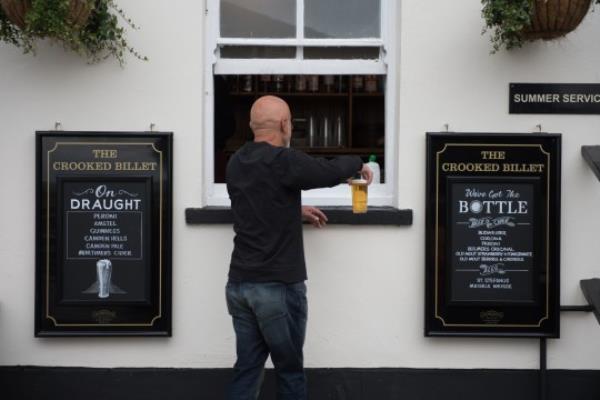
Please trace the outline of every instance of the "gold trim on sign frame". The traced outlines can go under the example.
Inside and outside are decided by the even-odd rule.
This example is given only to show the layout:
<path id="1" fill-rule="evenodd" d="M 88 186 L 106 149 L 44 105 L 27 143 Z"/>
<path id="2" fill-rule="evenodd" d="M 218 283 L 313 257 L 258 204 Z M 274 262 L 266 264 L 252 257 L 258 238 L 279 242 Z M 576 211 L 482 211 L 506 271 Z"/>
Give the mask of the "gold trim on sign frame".
<path id="1" fill-rule="evenodd" d="M 162 229 L 163 195 L 163 151 L 157 149 L 154 142 L 140 142 L 136 143 L 120 142 L 56 142 L 53 148 L 47 152 L 47 213 L 46 230 L 47 234 L 46 259 L 46 318 L 52 320 L 55 326 L 83 327 L 98 326 L 106 327 L 127 326 L 136 327 L 153 326 L 155 321 L 162 317 L 162 253 L 163 232 Z M 50 261 L 50 154 L 57 149 L 59 145 L 147 145 L 151 146 L 152 150 L 159 153 L 159 161 L 160 165 L 159 170 L 159 235 L 159 310 L 158 315 L 154 316 L 150 323 L 124 323 L 120 324 L 110 323 L 103 324 L 59 323 L 54 317 L 50 315 L 49 304 L 49 289 L 50 285 L 49 281 Z"/>
<path id="2" fill-rule="evenodd" d="M 529 327 L 540 327 L 543 321 L 549 318 L 549 284 L 550 280 L 549 269 L 549 229 L 550 197 L 550 174 L 551 166 L 550 153 L 545 151 L 542 144 L 509 144 L 467 143 L 446 143 L 442 149 L 436 153 L 436 203 L 435 226 L 435 318 L 442 321 L 443 326 L 454 327 L 504 327 L 508 328 Z M 462 146 L 467 147 L 493 146 L 498 147 L 537 147 L 547 158 L 547 180 L 546 237 L 546 306 L 545 315 L 540 319 L 536 325 L 532 324 L 456 324 L 446 323 L 443 317 L 438 314 L 438 250 L 439 204 L 439 163 L 440 155 L 446 151 L 449 146 L 456 147 Z"/>

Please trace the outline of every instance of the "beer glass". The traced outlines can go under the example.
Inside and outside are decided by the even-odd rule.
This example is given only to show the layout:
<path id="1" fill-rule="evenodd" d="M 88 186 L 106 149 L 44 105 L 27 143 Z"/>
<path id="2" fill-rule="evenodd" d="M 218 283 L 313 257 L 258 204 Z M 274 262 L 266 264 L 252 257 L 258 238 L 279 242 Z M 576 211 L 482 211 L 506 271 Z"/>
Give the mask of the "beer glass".
<path id="1" fill-rule="evenodd" d="M 368 189 L 367 180 L 360 178 L 353 178 L 351 181 L 352 205 L 352 209 L 353 213 L 366 213 L 367 211 Z"/>

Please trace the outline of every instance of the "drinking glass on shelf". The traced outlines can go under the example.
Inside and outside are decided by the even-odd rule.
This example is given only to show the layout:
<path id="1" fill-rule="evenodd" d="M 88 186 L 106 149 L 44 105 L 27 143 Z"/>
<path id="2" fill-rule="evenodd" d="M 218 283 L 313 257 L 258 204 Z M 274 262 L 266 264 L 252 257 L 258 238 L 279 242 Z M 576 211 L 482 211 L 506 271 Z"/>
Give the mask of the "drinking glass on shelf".
<path id="1" fill-rule="evenodd" d="M 335 79 L 333 75 L 325 75 L 323 80 L 324 82 L 325 90 L 327 93 L 331 93 L 332 92 L 334 87 Z"/>
<path id="2" fill-rule="evenodd" d="M 335 121 L 333 136 L 334 140 L 334 145 L 337 147 L 344 147 L 345 145 L 344 128 L 343 118 L 341 114 L 337 114 Z"/>
<path id="3" fill-rule="evenodd" d="M 364 79 L 362 75 L 355 75 L 352 80 L 353 87 L 353 91 L 360 92 L 363 90 L 364 86 Z"/>
<path id="4" fill-rule="evenodd" d="M 309 114 L 308 118 L 307 119 L 307 127 L 308 147 L 313 148 L 317 146 L 317 136 L 316 123 L 315 118 L 313 114 Z"/>
<path id="5" fill-rule="evenodd" d="M 367 75 L 365 78 L 365 92 L 369 93 L 373 93 L 377 92 L 377 76 L 375 75 Z"/>
<path id="6" fill-rule="evenodd" d="M 293 125 L 293 132 L 291 142 L 291 147 L 298 148 L 305 148 L 307 145 L 307 118 L 301 117 L 297 117 L 292 119 Z"/>
<path id="7" fill-rule="evenodd" d="M 330 147 L 332 144 L 332 138 L 331 123 L 330 119 L 328 115 L 323 115 L 321 119 L 321 123 L 320 136 L 322 140 L 321 145 L 324 147 Z"/>
<path id="8" fill-rule="evenodd" d="M 319 90 L 319 76 L 317 75 L 311 75 L 309 79 L 309 91 L 314 92 L 318 92 Z"/>
<path id="9" fill-rule="evenodd" d="M 296 78 L 296 84 L 295 88 L 297 92 L 305 92 L 307 88 L 307 77 L 304 75 L 297 75 Z"/>
<path id="10" fill-rule="evenodd" d="M 262 89 L 264 92 L 268 92 L 270 88 L 271 79 L 271 75 L 261 75 L 260 82 L 261 80 L 262 85 Z"/>
<path id="11" fill-rule="evenodd" d="M 284 75 L 275 75 L 274 77 L 275 91 L 277 92 L 281 92 L 283 91 Z"/>
<path id="12" fill-rule="evenodd" d="M 345 76 L 343 75 L 339 75 L 337 85 L 337 89 L 339 93 L 342 93 L 346 91 Z"/>
<path id="13" fill-rule="evenodd" d="M 253 88 L 252 79 L 252 75 L 244 75 L 243 82 L 243 92 L 247 92 L 248 93 L 252 92 Z"/>
<path id="14" fill-rule="evenodd" d="M 294 83 L 293 78 L 291 75 L 286 75 L 285 78 L 286 86 L 286 90 L 289 94 L 290 93 L 293 91 L 293 87 Z"/>

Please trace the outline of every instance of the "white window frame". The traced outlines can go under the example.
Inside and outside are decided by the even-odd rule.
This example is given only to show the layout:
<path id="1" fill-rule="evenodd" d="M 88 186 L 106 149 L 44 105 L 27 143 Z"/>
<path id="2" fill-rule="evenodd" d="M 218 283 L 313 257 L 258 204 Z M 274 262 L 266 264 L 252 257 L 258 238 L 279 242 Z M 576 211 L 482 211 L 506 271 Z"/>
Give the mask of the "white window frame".
<path id="1" fill-rule="evenodd" d="M 381 0 L 381 18 L 380 22 L 381 38 L 339 39 L 304 39 L 304 0 L 297 0 L 296 38 L 288 39 L 219 38 L 220 0 L 205 0 L 204 102 L 203 111 L 204 128 L 203 147 L 203 185 L 202 206 L 231 206 L 225 183 L 214 183 L 214 75 L 225 74 L 239 75 L 244 74 L 260 75 L 265 74 L 334 74 L 339 75 L 374 74 L 386 76 L 385 95 L 385 183 L 369 186 L 369 204 L 375 206 L 397 206 L 397 179 L 398 157 L 397 141 L 398 79 L 396 48 L 399 43 L 396 17 L 397 13 L 397 0 Z M 220 59 L 218 55 L 219 45 L 240 45 L 295 46 L 300 47 L 296 59 Z M 330 47 L 366 47 L 375 46 L 383 49 L 381 59 L 377 60 L 300 60 L 302 48 L 307 46 Z M 316 189 L 302 192 L 302 204 L 332 206 L 350 205 L 350 192 L 347 185 L 343 184 L 332 188 Z"/>

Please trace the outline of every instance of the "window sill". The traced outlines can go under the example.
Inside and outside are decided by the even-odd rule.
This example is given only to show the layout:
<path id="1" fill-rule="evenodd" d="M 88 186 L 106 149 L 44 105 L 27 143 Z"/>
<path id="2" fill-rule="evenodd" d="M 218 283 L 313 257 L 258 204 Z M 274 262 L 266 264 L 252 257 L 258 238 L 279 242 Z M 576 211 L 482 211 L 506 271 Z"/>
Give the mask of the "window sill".
<path id="1" fill-rule="evenodd" d="M 354 214 L 350 206 L 324 206 L 319 208 L 328 216 L 328 224 L 353 225 L 379 225 L 402 226 L 408 226 L 412 225 L 413 217 L 413 213 L 412 209 L 399 209 L 387 206 L 377 206 L 369 207 L 367 214 Z M 230 207 L 220 206 L 209 206 L 201 208 L 187 208 L 185 211 L 186 223 L 191 225 L 202 224 L 233 224 L 233 218 Z"/>

